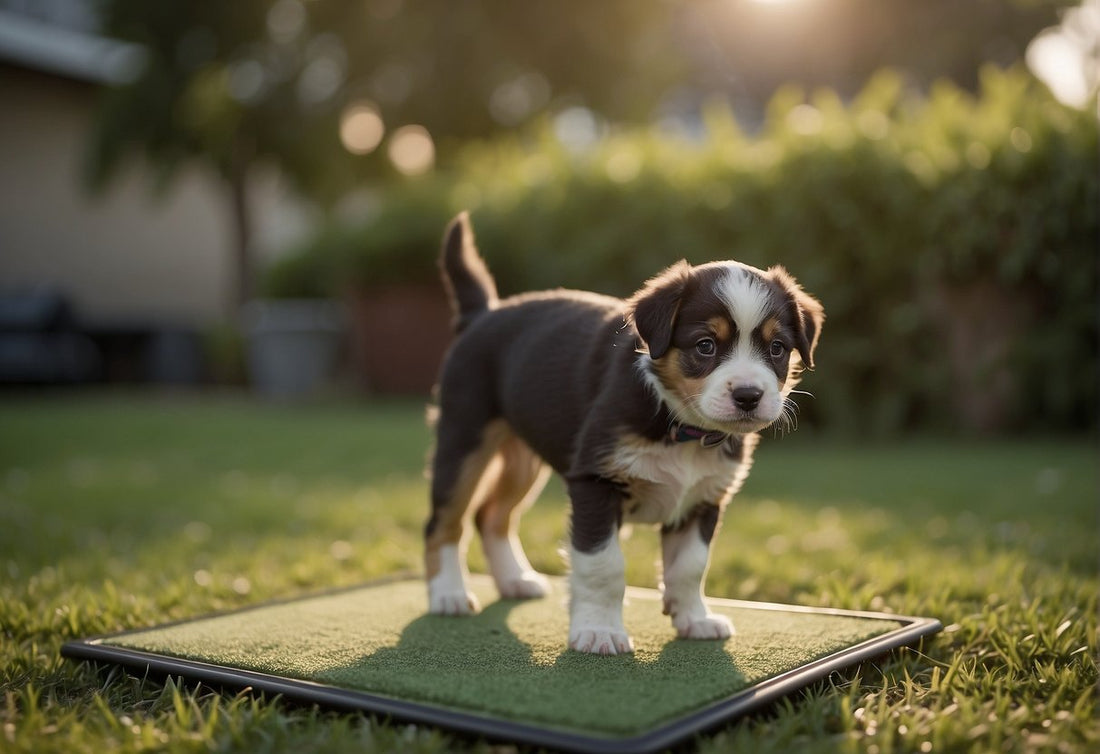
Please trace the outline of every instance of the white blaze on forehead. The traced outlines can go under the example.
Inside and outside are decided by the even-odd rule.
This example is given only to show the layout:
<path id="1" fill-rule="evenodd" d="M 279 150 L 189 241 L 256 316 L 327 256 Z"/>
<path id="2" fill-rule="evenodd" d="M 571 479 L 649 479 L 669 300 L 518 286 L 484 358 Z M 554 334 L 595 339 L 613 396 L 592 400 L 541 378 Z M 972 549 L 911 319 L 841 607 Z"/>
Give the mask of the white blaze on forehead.
<path id="1" fill-rule="evenodd" d="M 757 408 L 751 413 L 764 425 L 769 424 L 779 416 L 782 410 L 782 397 L 777 378 L 766 357 L 752 342 L 753 334 L 771 313 L 773 305 L 770 290 L 757 270 L 734 264 L 727 264 L 725 273 L 716 281 L 716 295 L 726 306 L 737 330 L 737 341 L 724 360 L 707 378 L 696 402 L 698 412 L 709 419 L 719 422 L 737 420 L 743 413 L 731 399 L 731 392 L 739 388 L 756 388 L 762 392 Z"/>
<path id="2" fill-rule="evenodd" d="M 741 344 L 745 344 L 747 338 L 755 328 L 763 322 L 771 306 L 769 291 L 756 274 L 749 269 L 731 265 L 726 273 L 718 282 L 716 293 L 726 305 L 739 332 Z"/>

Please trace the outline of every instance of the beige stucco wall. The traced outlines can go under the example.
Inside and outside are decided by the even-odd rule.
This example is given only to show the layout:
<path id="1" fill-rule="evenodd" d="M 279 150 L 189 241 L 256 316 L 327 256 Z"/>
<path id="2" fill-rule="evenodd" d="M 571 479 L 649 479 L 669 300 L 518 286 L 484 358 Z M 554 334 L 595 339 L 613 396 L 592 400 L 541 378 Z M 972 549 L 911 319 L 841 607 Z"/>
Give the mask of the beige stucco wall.
<path id="1" fill-rule="evenodd" d="M 48 284 L 70 293 L 81 315 L 92 320 L 139 319 L 201 326 L 228 318 L 231 287 L 230 227 L 227 204 L 217 179 L 197 167 L 185 168 L 162 196 L 154 195 L 151 172 L 140 163 L 129 168 L 101 195 L 90 197 L 80 184 L 80 173 L 87 128 L 95 110 L 96 92 L 90 85 L 0 65 L 0 274 L 0 287 Z M 260 257 L 270 258 L 308 228 L 308 213 L 296 204 L 274 174 L 268 174 L 256 182 L 254 208 Z"/>

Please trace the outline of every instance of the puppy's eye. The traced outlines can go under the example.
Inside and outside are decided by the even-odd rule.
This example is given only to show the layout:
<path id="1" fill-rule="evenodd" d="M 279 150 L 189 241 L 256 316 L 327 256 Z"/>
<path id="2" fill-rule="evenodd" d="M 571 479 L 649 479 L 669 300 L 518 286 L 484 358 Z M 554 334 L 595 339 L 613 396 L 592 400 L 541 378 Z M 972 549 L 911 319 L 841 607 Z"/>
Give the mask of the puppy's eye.
<path id="1" fill-rule="evenodd" d="M 777 359 L 782 357 L 788 351 L 786 344 L 779 340 L 775 340 L 771 343 L 769 352 L 771 357 Z"/>
<path id="2" fill-rule="evenodd" d="M 699 354 L 703 356 L 713 356 L 716 352 L 716 343 L 713 338 L 705 337 L 696 342 L 696 349 Z"/>

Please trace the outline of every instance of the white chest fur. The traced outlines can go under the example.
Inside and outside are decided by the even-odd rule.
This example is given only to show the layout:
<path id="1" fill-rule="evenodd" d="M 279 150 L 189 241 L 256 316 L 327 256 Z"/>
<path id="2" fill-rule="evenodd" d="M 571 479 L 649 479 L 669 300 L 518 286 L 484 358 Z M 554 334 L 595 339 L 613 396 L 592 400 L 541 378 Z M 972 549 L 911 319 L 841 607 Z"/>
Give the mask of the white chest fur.
<path id="1" fill-rule="evenodd" d="M 627 495 L 624 510 L 624 522 L 663 524 L 678 522 L 697 504 L 705 502 L 718 504 L 740 484 L 748 470 L 748 465 L 730 456 L 721 448 L 705 448 L 694 442 L 671 444 L 655 443 L 637 438 L 629 438 L 620 444 L 608 462 L 609 475 L 625 484 Z"/>

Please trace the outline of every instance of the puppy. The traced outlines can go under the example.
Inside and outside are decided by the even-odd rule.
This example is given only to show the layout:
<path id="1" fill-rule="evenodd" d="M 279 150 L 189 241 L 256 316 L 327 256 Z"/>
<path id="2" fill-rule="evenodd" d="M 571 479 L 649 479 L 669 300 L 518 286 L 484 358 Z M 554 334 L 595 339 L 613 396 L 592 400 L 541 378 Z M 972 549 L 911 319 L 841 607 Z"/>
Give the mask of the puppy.
<path id="1" fill-rule="evenodd" d="M 539 493 L 552 468 L 564 478 L 571 502 L 569 647 L 582 652 L 617 654 L 634 650 L 623 623 L 624 561 L 617 534 L 624 521 L 659 525 L 661 533 L 664 608 L 680 638 L 727 639 L 734 630 L 727 619 L 707 612 L 702 593 L 712 539 L 725 505 L 746 478 L 759 431 L 784 417 L 789 395 L 803 367 L 813 368 L 813 354 L 824 319 L 822 307 L 780 266 L 764 271 L 731 261 L 694 266 L 681 261 L 648 282 L 629 300 L 564 290 L 526 294 L 499 300 L 494 281 L 475 246 L 465 212 L 449 225 L 440 262 L 445 286 L 453 307 L 456 338 L 444 360 L 439 383 L 436 443 L 431 472 L 431 514 L 424 533 L 430 613 L 460 616 L 480 609 L 466 585 L 466 531 L 472 513 L 495 585 L 503 599 L 537 598 L 547 593 L 547 581 L 531 567 L 517 536 L 519 516 Z"/>

